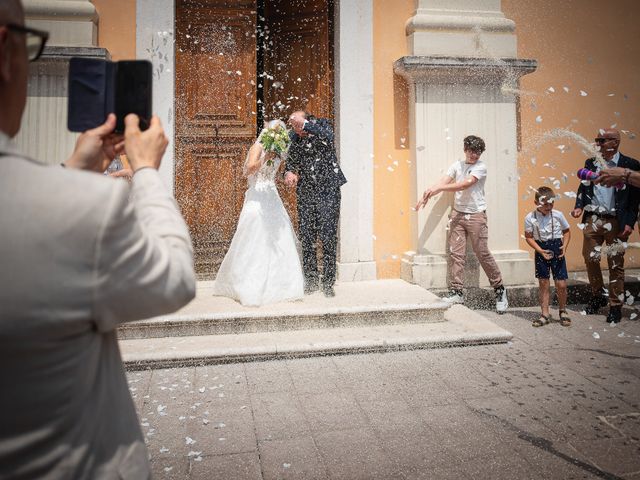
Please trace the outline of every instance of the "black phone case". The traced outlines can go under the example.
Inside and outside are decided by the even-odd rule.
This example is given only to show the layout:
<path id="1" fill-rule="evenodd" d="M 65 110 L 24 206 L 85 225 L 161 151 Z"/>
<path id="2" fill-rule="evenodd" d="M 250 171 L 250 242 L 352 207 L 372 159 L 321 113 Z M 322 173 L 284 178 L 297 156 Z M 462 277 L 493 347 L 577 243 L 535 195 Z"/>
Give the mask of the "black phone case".
<path id="1" fill-rule="evenodd" d="M 152 106 L 152 94 L 151 63 L 145 60 L 133 61 L 113 62 L 99 59 L 81 58 L 74 57 L 70 59 L 69 69 L 68 98 L 68 130 L 75 132 L 83 132 L 103 124 L 109 113 L 116 113 L 117 119 L 116 132 L 122 132 L 124 128 L 124 116 L 129 113 L 136 113 L 140 118 L 140 126 L 142 130 L 148 128 L 151 116 Z M 138 91 L 130 92 L 136 100 L 136 104 L 133 108 L 122 101 L 124 85 L 122 81 L 118 82 L 118 75 L 124 75 L 134 63 L 138 74 L 144 76 L 139 83 L 144 86 Z M 128 88 L 136 89 L 136 85 L 132 85 Z"/>

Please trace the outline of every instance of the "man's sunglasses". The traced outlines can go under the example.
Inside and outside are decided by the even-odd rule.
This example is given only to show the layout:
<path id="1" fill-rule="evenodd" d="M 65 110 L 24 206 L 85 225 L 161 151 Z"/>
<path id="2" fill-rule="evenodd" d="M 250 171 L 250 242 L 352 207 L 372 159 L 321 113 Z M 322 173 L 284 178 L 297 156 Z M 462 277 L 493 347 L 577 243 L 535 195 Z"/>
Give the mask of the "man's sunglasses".
<path id="1" fill-rule="evenodd" d="M 49 36 L 49 33 L 45 31 L 29 28 L 15 24 L 5 24 L 8 30 L 26 35 L 26 44 L 28 60 L 33 61 L 37 60 L 41 55 Z"/>
<path id="2" fill-rule="evenodd" d="M 594 139 L 595 143 L 601 144 L 599 143 L 606 143 L 607 141 L 614 140 L 618 140 L 615 138 L 609 138 L 601 137 L 597 137 Z"/>

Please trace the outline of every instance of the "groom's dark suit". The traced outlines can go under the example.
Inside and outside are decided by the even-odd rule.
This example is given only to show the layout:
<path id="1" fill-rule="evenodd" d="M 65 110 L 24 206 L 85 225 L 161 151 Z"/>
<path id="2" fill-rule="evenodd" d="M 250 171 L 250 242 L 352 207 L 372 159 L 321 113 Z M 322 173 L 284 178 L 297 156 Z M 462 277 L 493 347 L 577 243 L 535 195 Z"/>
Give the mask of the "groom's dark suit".
<path id="1" fill-rule="evenodd" d="M 323 270 L 323 288 L 332 287 L 336 277 L 337 231 L 341 200 L 340 187 L 347 181 L 339 166 L 335 152 L 333 128 L 328 120 L 310 117 L 303 128 L 310 135 L 302 137 L 291 131 L 291 139 L 285 171 L 296 173 L 299 177 L 297 188 L 297 205 L 303 254 L 303 267 L 306 286 L 311 289 L 318 285 L 318 265 L 314 244 L 318 239 L 322 242 Z"/>

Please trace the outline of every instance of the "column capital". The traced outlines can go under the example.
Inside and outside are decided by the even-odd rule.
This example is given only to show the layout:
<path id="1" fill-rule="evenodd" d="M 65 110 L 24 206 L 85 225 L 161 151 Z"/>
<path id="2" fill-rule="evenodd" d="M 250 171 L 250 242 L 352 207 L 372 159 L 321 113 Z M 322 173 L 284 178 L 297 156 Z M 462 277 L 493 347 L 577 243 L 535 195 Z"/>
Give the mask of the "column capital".
<path id="1" fill-rule="evenodd" d="M 78 46 L 91 47 L 97 45 L 97 33 L 99 16 L 95 7 L 89 0 L 23 0 L 27 26 L 48 31 L 50 35 L 48 45 L 53 46 Z"/>
<path id="2" fill-rule="evenodd" d="M 95 23 L 98 21 L 98 15 L 95 6 L 88 0 L 24 0 L 23 3 L 26 16 L 31 19 L 46 19 L 59 21 L 64 20 L 78 20 L 91 21 Z"/>
<path id="3" fill-rule="evenodd" d="M 460 56 L 494 58 L 492 57 L 517 57 L 517 47 L 515 31 L 515 22 L 505 17 L 501 9 L 501 0 L 416 0 L 416 12 L 406 23 L 406 33 L 408 41 L 409 51 L 412 55 L 435 56 Z"/>
<path id="4" fill-rule="evenodd" d="M 394 72 L 402 76 L 411 83 L 457 84 L 461 83 L 472 84 L 489 84 L 500 85 L 517 81 L 520 77 L 533 72 L 537 67 L 537 61 L 529 59 L 506 58 L 500 59 L 460 57 L 412 56 L 404 56 L 394 62 Z"/>

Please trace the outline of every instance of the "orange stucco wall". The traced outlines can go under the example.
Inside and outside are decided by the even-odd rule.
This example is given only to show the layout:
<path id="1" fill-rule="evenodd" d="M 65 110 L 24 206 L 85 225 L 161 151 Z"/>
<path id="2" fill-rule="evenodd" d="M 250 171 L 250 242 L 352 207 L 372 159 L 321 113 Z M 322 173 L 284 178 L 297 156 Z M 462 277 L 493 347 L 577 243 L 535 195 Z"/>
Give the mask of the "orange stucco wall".
<path id="1" fill-rule="evenodd" d="M 523 148 L 518 159 L 521 174 L 520 189 L 520 229 L 524 228 L 522 218 L 533 208 L 532 199 L 527 192 L 528 187 L 552 183 L 551 177 L 561 180 L 559 193 L 576 191 L 578 183 L 575 173 L 583 165 L 585 157 L 579 146 L 566 138 L 561 138 L 538 147 L 540 136 L 555 128 L 569 128 L 592 142 L 599 129 L 614 125 L 631 133 L 622 135 L 620 151 L 635 158 L 640 158 L 640 140 L 631 138 L 640 132 L 640 64 L 640 31 L 637 26 L 640 10 L 640 3 L 634 0 L 612 0 L 603 8 L 603 4 L 594 0 L 575 0 L 559 2 L 555 0 L 502 0 L 502 7 L 506 17 L 515 21 L 518 38 L 518 53 L 520 57 L 536 59 L 539 63 L 538 70 L 522 79 L 522 89 L 533 93 L 521 97 L 521 125 Z M 573 239 L 568 254 L 569 270 L 585 270 L 581 254 L 582 233 L 576 226 L 580 220 L 570 219 Z M 626 256 L 626 266 L 640 266 L 640 251 L 631 249 Z M 573 209 L 574 199 L 565 198 L 555 206 L 567 215 Z M 636 231 L 630 241 L 636 241 L 640 238 Z M 567 183 L 562 178 L 564 173 L 568 176 Z M 521 248 L 527 248 L 522 239 Z"/>
<path id="2" fill-rule="evenodd" d="M 91 0 L 98 12 L 99 16 L 98 40 L 99 46 L 106 48 L 110 53 L 113 60 L 136 59 L 136 0 Z"/>
<path id="3" fill-rule="evenodd" d="M 640 4 L 634 0 L 614 0 L 605 6 L 594 0 L 570 0 L 562 2 L 555 0 L 502 0 L 502 8 L 506 17 L 515 21 L 518 40 L 518 57 L 538 60 L 538 71 L 523 78 L 521 87 L 526 93 L 521 96 L 520 106 L 522 147 L 517 160 L 521 177 L 519 185 L 519 224 L 522 231 L 524 215 L 534 208 L 528 189 L 559 180 L 563 199 L 555 205 L 568 216 L 575 199 L 566 197 L 563 192 L 575 192 L 579 183 L 574 173 L 583 165 L 585 156 L 578 145 L 567 138 L 559 138 L 544 144 L 540 137 L 554 129 L 570 129 L 591 141 L 599 128 L 614 125 L 629 132 L 623 135 L 621 152 L 640 159 L 640 141 L 632 138 L 640 132 L 640 62 L 640 32 L 634 23 L 640 13 Z M 376 237 L 375 254 L 380 278 L 399 277 L 401 253 L 411 249 L 410 224 L 411 206 L 415 201 L 410 192 L 409 152 L 403 147 L 401 139 L 405 138 L 408 146 L 407 88 L 392 72 L 393 61 L 408 54 L 404 24 L 415 12 L 414 0 L 375 0 L 374 5 L 374 142 L 375 168 L 374 229 Z M 585 270 L 581 255 L 582 233 L 576 226 L 580 221 L 571 219 L 573 240 L 568 253 L 569 270 Z M 640 251 L 631 250 L 626 257 L 628 266 L 640 266 Z M 638 234 L 634 233 L 630 241 L 638 241 Z M 530 250 L 522 239 L 521 249 Z"/>
<path id="4" fill-rule="evenodd" d="M 406 83 L 393 73 L 393 62 L 407 53 L 405 23 L 413 14 L 415 9 L 415 0 L 374 0 L 374 39 L 374 232 L 375 236 L 374 253 L 377 264 L 379 278 L 398 278 L 400 274 L 400 262 L 403 252 L 411 249 L 410 219 L 413 214 L 411 206 L 416 203 L 410 192 L 411 177 L 409 144 L 408 101 L 408 89 Z"/>

